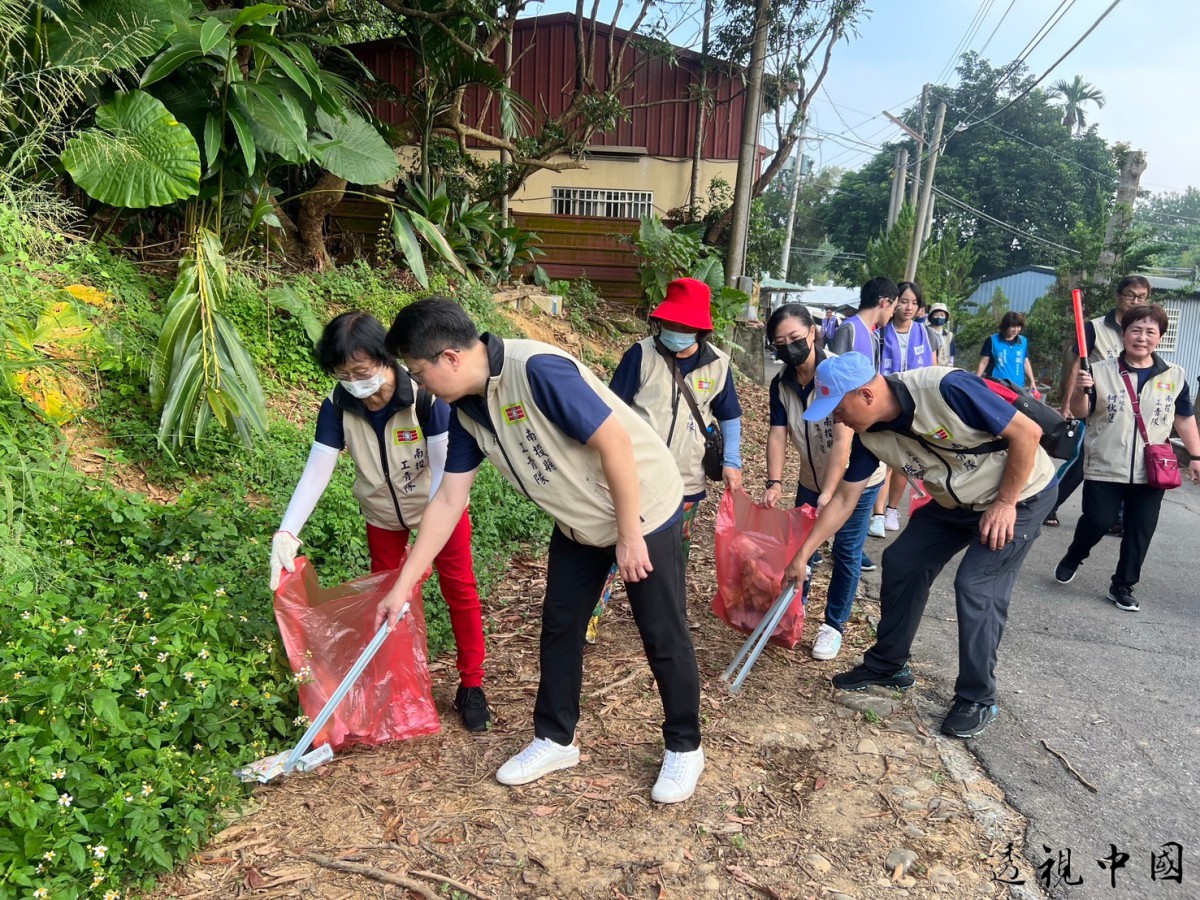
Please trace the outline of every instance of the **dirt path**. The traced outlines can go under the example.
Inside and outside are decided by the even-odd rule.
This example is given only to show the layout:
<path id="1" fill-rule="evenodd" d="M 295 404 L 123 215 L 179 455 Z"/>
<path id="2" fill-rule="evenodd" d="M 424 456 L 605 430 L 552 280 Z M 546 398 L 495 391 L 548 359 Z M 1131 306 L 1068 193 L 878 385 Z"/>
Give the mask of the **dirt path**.
<path id="1" fill-rule="evenodd" d="M 537 673 L 537 640 L 544 561 L 518 558 L 485 607 L 489 618 L 488 695 L 497 716 L 496 728 L 482 737 L 466 734 L 449 708 L 457 677 L 445 657 L 434 664 L 435 698 L 443 715 L 443 733 L 411 742 L 348 753 L 317 771 L 257 790 L 253 811 L 219 834 L 204 853 L 164 880 L 151 898 L 202 898 L 521 897 L 751 898 L 1002 897 L 1005 891 L 991 879 L 1001 846 L 1024 833 L 1019 818 L 1002 818 L 987 837 L 968 809 L 994 804 L 1000 793 L 958 752 L 961 783 L 947 773 L 931 724 L 917 714 L 913 699 L 882 694 L 842 697 L 869 712 L 843 706 L 827 682 L 869 644 L 873 603 L 857 606 L 841 660 L 819 664 L 807 652 L 819 623 L 824 591 L 819 570 L 803 643 L 794 650 L 768 649 L 740 695 L 733 697 L 717 678 L 744 639 L 709 613 L 713 569 L 711 543 L 716 497 L 709 498 L 693 543 L 689 588 L 702 681 L 702 718 L 708 766 L 693 800 L 677 807 L 659 808 L 648 801 L 662 753 L 659 701 L 623 596 L 612 604 L 598 643 L 588 648 L 580 727 L 581 765 L 520 788 L 504 788 L 493 777 L 496 768 L 529 739 Z M 767 402 L 764 389 L 742 383 L 747 485 L 762 484 Z M 889 855 L 904 848 L 917 856 L 907 875 L 887 864 Z"/>

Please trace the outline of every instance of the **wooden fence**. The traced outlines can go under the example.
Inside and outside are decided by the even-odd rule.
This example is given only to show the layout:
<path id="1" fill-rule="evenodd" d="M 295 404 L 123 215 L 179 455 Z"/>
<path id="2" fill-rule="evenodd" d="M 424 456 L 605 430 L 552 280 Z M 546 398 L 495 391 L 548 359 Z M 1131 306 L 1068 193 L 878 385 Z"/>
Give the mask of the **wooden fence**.
<path id="1" fill-rule="evenodd" d="M 575 280 L 585 275 L 600 295 L 607 299 L 636 302 L 643 294 L 638 277 L 638 266 L 634 246 L 618 241 L 618 236 L 636 234 L 639 222 L 634 219 L 624 219 L 513 212 L 514 225 L 538 235 L 537 245 L 546 253 L 536 261 L 553 280 Z M 362 198 L 345 198 L 330 214 L 329 230 L 339 246 L 369 250 L 373 248 L 381 231 L 386 235 L 384 219 L 387 209 L 386 204 Z"/>

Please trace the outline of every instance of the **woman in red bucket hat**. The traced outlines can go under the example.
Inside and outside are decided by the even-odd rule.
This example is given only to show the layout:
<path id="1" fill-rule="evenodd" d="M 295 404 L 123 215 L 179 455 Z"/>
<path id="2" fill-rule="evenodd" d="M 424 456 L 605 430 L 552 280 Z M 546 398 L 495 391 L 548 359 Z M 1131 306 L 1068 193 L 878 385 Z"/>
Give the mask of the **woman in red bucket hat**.
<path id="1" fill-rule="evenodd" d="M 720 475 L 725 486 L 740 489 L 742 482 L 740 448 L 742 411 L 734 385 L 729 355 L 709 342 L 713 327 L 709 285 L 695 278 L 681 278 L 668 283 L 665 299 L 649 314 L 658 331 L 631 346 L 622 357 L 609 386 L 662 437 L 677 464 L 684 481 L 683 546 L 685 566 L 689 555 L 691 527 L 707 489 L 704 461 L 706 430 L 719 429 L 725 443 Z M 588 641 L 594 640 L 598 622 L 612 590 L 611 574 L 588 630 Z M 689 391 L 704 425 L 698 423 L 682 390 Z"/>

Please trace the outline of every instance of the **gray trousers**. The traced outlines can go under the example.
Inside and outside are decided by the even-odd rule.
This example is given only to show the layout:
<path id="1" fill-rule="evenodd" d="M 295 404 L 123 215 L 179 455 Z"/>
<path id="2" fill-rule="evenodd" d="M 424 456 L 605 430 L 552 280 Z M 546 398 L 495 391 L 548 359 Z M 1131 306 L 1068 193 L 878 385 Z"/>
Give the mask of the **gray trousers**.
<path id="1" fill-rule="evenodd" d="M 967 547 L 954 579 L 959 638 L 959 674 L 954 689 L 958 699 L 985 704 L 995 703 L 994 668 L 1015 580 L 1046 516 L 1053 507 L 1057 493 L 1053 485 L 1018 505 L 1013 541 L 994 552 L 980 541 L 979 523 L 983 513 L 961 509 L 947 509 L 932 501 L 913 514 L 906 528 L 883 554 L 881 612 L 876 644 L 863 656 L 867 668 L 883 674 L 893 674 L 906 664 L 934 580 L 952 557 Z"/>

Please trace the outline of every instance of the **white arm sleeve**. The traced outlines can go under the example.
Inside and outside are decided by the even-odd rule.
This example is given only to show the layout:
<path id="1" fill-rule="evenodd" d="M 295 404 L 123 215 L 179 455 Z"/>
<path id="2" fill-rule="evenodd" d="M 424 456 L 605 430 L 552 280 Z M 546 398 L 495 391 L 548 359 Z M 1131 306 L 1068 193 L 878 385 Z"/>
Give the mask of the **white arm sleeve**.
<path id="1" fill-rule="evenodd" d="M 448 450 L 448 433 L 444 433 L 427 438 L 428 461 L 431 475 L 430 498 L 435 495 L 443 478 Z"/>
<path id="2" fill-rule="evenodd" d="M 279 530 L 289 532 L 297 538 L 330 481 L 338 460 L 339 450 L 329 446 L 314 442 L 306 465 L 294 491 L 280 526 Z"/>

